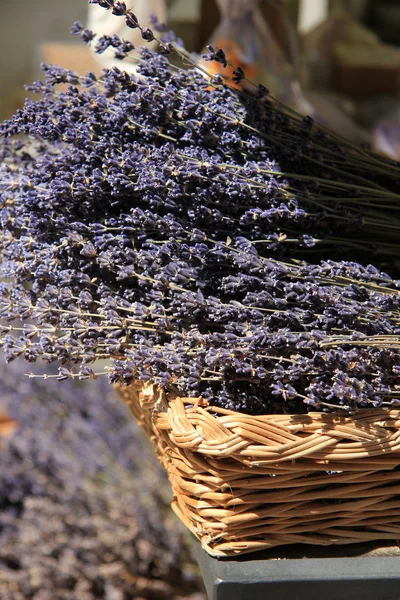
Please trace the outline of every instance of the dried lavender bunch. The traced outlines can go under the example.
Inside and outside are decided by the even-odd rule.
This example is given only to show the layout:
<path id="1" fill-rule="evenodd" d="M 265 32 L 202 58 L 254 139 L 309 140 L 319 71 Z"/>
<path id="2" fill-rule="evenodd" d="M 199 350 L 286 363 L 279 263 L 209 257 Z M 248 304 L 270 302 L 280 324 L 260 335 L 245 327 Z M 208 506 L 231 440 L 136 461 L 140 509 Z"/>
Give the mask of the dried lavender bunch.
<path id="1" fill-rule="evenodd" d="M 352 262 L 325 261 L 317 265 L 282 261 L 280 254 L 316 244 L 316 229 L 326 254 L 340 228 L 340 243 L 369 249 L 368 236 L 380 248 L 383 231 L 387 242 L 384 252 L 393 251 L 397 228 L 396 165 L 368 154 L 373 181 L 365 182 L 365 151 L 347 151 L 308 122 L 291 119 L 272 106 L 204 78 L 200 72 L 173 68 L 165 57 L 141 50 L 137 77 L 113 68 L 98 79 L 90 73 L 83 78 L 57 67 L 46 67 L 47 83 L 34 86 L 45 95 L 37 102 L 31 102 L 1 129 L 7 137 L 3 148 L 1 232 L 2 275 L 10 280 L 0 287 L 1 315 L 11 323 L 4 326 L 2 341 L 8 361 L 20 356 L 30 360 L 61 361 L 59 379 L 97 377 L 90 364 L 105 357 L 113 360 L 107 371 L 112 382 L 130 384 L 134 379 L 152 380 L 190 397 L 201 395 L 214 404 L 252 412 L 296 412 L 397 404 L 399 397 L 399 284 L 381 271 Z M 130 11 L 107 1 L 108 5 L 139 27 Z M 110 43 L 121 51 L 121 39 L 98 40 L 99 49 Z M 89 42 L 95 35 L 77 25 L 74 30 Z M 66 93 L 55 92 L 54 83 L 71 83 Z M 291 176 L 280 170 L 279 161 L 291 162 Z M 161 43 L 162 53 L 174 50 L 168 41 Z M 27 134 L 29 139 L 12 141 L 13 134 Z M 323 163 L 319 178 L 309 173 Z M 373 214 L 376 201 L 385 212 Z M 154 34 L 144 29 L 145 40 Z"/>
<path id="2" fill-rule="evenodd" d="M 366 269 L 355 263 L 336 263 L 328 261 L 320 265 L 291 264 L 261 258 L 251 244 L 242 238 L 229 245 L 198 238 L 196 230 L 178 242 L 173 238 L 158 244 L 146 239 L 121 246 L 121 235 L 107 236 L 107 250 L 87 256 L 73 235 L 71 247 L 62 243 L 42 254 L 42 263 L 18 271 L 18 261 L 5 260 L 6 276 L 18 272 L 20 281 L 33 282 L 29 289 L 18 283 L 3 283 L 0 289 L 2 297 L 1 314 L 10 320 L 29 319 L 28 324 L 4 325 L 3 344 L 8 361 L 20 356 L 30 361 L 40 358 L 78 366 L 74 370 L 61 366 L 59 379 L 97 377 L 89 364 L 100 358 L 114 358 L 109 370 L 111 381 L 129 384 L 136 379 L 153 380 L 162 386 L 175 385 L 183 395 L 202 395 L 211 401 L 227 407 L 255 412 L 302 411 L 306 404 L 316 407 L 354 409 L 360 406 L 377 406 L 397 402 L 399 395 L 399 284 L 370 266 Z"/>
<path id="3" fill-rule="evenodd" d="M 30 102 L 0 129 L 4 136 L 23 134 L 52 143 L 57 149 L 44 155 L 28 144 L 26 153 L 41 153 L 24 169 L 3 168 L 0 187 L 7 202 L 18 196 L 20 202 L 45 202 L 57 218 L 63 215 L 65 193 L 81 211 L 93 210 L 93 199 L 110 201 L 121 207 L 131 195 L 141 209 L 170 214 L 192 227 L 206 227 L 216 235 L 243 235 L 275 256 L 313 249 L 329 257 L 342 256 L 344 251 L 362 254 L 364 258 L 398 256 L 399 208 L 398 184 L 400 169 L 398 165 L 362 150 L 340 146 L 335 136 L 328 136 L 308 119 L 298 120 L 282 113 L 271 102 L 240 94 L 223 83 L 211 85 L 198 70 L 185 71 L 172 66 L 164 56 L 140 49 L 138 78 L 116 69 L 106 72 L 98 79 L 90 73 L 83 77 L 56 67 L 45 67 L 46 83 L 38 83 L 32 87 L 45 95 L 39 102 Z M 106 37 L 97 41 L 98 52 L 111 43 L 124 58 L 130 50 L 122 40 Z M 95 35 L 76 25 L 75 30 L 86 41 L 95 41 Z M 72 86 L 66 94 L 57 91 L 58 83 L 68 83 Z"/>
<path id="4" fill-rule="evenodd" d="M 7 408 L 19 422 L 19 428 L 11 438 L 0 441 L 0 493 L 1 515 L 0 550 L 0 586 L 2 599 L 7 600 L 53 600 L 132 599 L 137 598 L 165 600 L 191 596 L 197 587 L 187 546 L 180 528 L 167 512 L 167 497 L 161 493 L 165 475 L 139 431 L 135 430 L 122 404 L 102 382 L 57 384 L 56 380 L 26 379 L 21 364 L 3 366 L 0 386 L 1 408 Z"/>

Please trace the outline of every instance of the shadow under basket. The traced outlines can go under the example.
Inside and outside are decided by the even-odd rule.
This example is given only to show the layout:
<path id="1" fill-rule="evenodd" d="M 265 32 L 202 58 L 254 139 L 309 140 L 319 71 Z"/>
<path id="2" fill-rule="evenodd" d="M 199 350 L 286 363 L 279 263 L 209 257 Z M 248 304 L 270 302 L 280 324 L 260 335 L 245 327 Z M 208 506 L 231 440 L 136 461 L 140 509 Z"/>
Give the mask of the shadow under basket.
<path id="1" fill-rule="evenodd" d="M 400 410 L 363 410 L 354 416 L 344 416 L 340 414 L 276 415 L 253 416 L 208 406 L 200 400 L 181 397 L 148 384 L 137 383 L 130 386 L 116 386 L 117 391 L 153 443 L 157 454 L 168 474 L 174 495 L 172 508 L 210 555 L 220 557 L 231 556 L 287 544 L 333 545 L 400 538 Z"/>

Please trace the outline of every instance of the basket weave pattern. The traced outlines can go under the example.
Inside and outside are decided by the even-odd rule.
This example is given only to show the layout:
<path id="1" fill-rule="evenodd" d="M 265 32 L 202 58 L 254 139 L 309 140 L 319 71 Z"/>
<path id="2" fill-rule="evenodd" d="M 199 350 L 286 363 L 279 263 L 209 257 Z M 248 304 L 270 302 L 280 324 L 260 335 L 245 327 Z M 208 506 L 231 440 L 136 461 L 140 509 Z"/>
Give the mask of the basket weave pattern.
<path id="1" fill-rule="evenodd" d="M 135 384 L 128 387 L 117 387 L 118 392 L 153 443 L 158 456 L 167 471 L 174 495 L 173 508 L 183 522 L 198 538 L 209 553 L 215 556 L 229 556 L 285 544 L 302 543 L 321 545 L 342 544 L 400 538 L 400 410 L 365 410 L 353 417 L 318 413 L 306 415 L 268 415 L 256 417 L 213 407 L 209 408 L 193 398 L 182 398 L 170 392 L 166 393 L 152 385 Z"/>

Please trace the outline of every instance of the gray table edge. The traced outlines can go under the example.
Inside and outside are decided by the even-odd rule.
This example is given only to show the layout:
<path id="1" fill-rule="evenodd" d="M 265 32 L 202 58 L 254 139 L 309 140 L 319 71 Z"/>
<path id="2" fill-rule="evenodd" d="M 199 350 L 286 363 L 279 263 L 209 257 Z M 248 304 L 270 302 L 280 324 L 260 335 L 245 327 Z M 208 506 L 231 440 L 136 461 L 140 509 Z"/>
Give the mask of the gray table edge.
<path id="1" fill-rule="evenodd" d="M 271 559 L 257 559 L 257 553 L 238 559 L 219 559 L 209 556 L 196 540 L 194 550 L 205 585 L 209 600 L 242 600 L 260 598 L 275 600 L 300 600 L 323 596 L 322 600 L 354 600 L 359 598 L 363 600 L 400 600 L 400 557 L 363 557 Z"/>

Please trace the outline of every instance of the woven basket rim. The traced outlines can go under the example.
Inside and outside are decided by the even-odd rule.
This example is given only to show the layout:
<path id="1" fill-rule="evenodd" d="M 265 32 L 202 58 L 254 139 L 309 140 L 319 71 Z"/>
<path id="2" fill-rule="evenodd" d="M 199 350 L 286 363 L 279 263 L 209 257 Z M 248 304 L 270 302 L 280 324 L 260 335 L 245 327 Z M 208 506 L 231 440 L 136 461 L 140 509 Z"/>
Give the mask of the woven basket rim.
<path id="1" fill-rule="evenodd" d="M 400 416 L 400 409 L 381 407 L 377 408 L 361 407 L 353 413 L 350 413 L 345 410 L 338 407 L 338 411 L 323 412 L 325 411 L 314 411 L 302 414 L 298 413 L 268 413 L 257 415 L 253 415 L 246 412 L 232 410 L 212 405 L 206 400 L 200 396 L 196 397 L 192 397 L 182 396 L 175 387 L 161 388 L 155 384 L 147 381 L 136 381 L 128 385 L 114 384 L 115 389 L 119 390 L 123 393 L 123 389 L 135 389 L 139 392 L 151 394 L 158 393 L 163 395 L 168 404 L 173 399 L 179 398 L 184 405 L 195 408 L 202 408 L 208 412 L 212 412 L 219 415 L 237 415 L 253 419 L 273 417 L 274 418 L 284 417 L 299 418 L 325 418 L 328 420 L 337 418 L 344 419 L 356 420 L 366 415 L 387 415 Z M 158 405 L 154 403 L 154 408 L 155 412 L 162 411 Z"/>
<path id="2" fill-rule="evenodd" d="M 349 461 L 400 452 L 400 409 L 364 409 L 353 415 L 346 416 L 342 414 L 314 412 L 303 415 L 291 414 L 271 414 L 254 416 L 208 405 L 202 399 L 186 398 L 164 390 L 151 383 L 136 383 L 125 392 L 135 391 L 142 414 L 146 413 L 151 422 L 150 426 L 167 434 L 173 444 L 211 458 L 235 457 L 242 461 L 256 461 L 257 465 L 280 462 L 286 462 L 310 456 L 320 460 Z M 116 386 L 123 395 L 125 388 Z"/>

